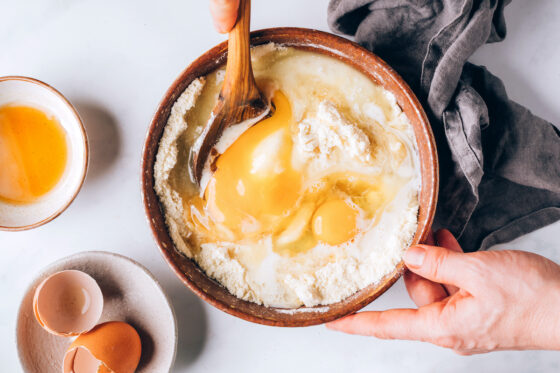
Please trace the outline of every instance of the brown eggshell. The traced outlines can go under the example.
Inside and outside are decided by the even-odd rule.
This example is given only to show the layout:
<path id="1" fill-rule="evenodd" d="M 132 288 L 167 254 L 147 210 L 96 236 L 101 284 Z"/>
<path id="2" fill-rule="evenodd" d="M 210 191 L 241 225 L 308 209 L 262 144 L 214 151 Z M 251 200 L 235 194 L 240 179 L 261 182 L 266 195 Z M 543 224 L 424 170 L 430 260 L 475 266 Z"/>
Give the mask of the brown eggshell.
<path id="1" fill-rule="evenodd" d="M 35 291 L 33 302 L 33 310 L 38 323 L 46 330 L 53 334 L 63 336 L 74 336 L 92 329 L 100 319 L 103 307 L 103 295 L 96 281 L 86 273 L 75 270 L 67 270 L 55 273 L 42 281 Z"/>
<path id="2" fill-rule="evenodd" d="M 136 330 L 130 325 L 126 323 L 113 321 L 98 325 L 90 331 L 79 336 L 70 346 L 65 355 L 63 365 L 63 373 L 95 373 L 99 372 L 114 373 L 133 373 L 138 365 L 141 354 L 141 343 L 140 338 Z"/>

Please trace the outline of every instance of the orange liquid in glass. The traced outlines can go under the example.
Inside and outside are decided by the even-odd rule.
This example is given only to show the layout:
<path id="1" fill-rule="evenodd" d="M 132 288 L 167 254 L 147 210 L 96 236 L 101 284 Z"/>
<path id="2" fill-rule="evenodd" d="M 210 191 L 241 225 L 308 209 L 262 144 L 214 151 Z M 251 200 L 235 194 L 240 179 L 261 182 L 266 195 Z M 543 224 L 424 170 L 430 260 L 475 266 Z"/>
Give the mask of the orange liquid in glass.
<path id="1" fill-rule="evenodd" d="M 56 118 L 36 108 L 25 106 L 7 105 L 0 108 L 0 199 L 8 203 L 21 204 L 32 203 L 53 189 L 60 180 L 66 167 L 68 152 L 65 132 Z"/>

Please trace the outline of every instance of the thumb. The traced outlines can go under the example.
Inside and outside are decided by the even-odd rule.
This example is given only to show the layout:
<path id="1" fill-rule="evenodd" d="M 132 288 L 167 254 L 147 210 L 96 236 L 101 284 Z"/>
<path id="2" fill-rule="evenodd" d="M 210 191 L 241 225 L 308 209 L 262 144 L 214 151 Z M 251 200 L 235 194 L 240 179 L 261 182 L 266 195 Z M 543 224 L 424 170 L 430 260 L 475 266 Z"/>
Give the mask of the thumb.
<path id="1" fill-rule="evenodd" d="M 421 276 L 434 282 L 453 285 L 466 290 L 472 293 L 470 289 L 476 289 L 479 280 L 479 276 L 475 270 L 470 254 L 461 253 L 447 249 L 443 247 L 424 245 L 417 245 L 409 248 L 404 255 L 404 260 L 409 270 Z"/>
<path id="2" fill-rule="evenodd" d="M 234 26 L 236 22 L 238 15 L 238 11 L 240 0 L 210 0 L 210 9 L 214 23 L 216 29 L 221 33 L 226 33 L 230 31 Z"/>

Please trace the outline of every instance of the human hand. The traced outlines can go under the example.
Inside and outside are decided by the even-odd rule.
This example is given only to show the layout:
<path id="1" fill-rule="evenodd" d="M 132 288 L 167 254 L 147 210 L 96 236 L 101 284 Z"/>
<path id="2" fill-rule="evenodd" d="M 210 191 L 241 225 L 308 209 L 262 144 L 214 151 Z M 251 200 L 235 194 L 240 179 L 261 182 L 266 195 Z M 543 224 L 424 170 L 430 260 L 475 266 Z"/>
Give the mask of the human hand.
<path id="1" fill-rule="evenodd" d="M 210 9 L 216 30 L 221 33 L 225 33 L 230 32 L 237 20 L 239 4 L 240 0 L 210 0 Z"/>
<path id="2" fill-rule="evenodd" d="M 497 350 L 560 349 L 560 266 L 539 255 L 518 251 L 494 251 L 470 253 L 464 253 L 450 231 L 442 230 L 436 233 L 436 240 L 440 246 L 419 245 L 409 248 L 405 254 L 404 261 L 411 272 L 405 274 L 405 284 L 411 298 L 419 308 L 361 312 L 326 324 L 329 328 L 347 333 L 373 336 L 384 339 L 403 339 L 424 341 L 452 349 L 460 354 L 467 355 Z"/>

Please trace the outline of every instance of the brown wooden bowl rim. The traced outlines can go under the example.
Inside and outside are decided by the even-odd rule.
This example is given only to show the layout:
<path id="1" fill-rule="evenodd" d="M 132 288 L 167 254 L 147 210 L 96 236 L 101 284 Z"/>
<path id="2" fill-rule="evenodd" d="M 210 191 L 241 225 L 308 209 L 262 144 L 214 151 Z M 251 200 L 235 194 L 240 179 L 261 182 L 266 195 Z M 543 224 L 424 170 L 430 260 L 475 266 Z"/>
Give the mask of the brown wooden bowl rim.
<path id="1" fill-rule="evenodd" d="M 154 188 L 153 168 L 162 133 L 169 116 L 168 112 L 156 142 L 153 137 L 166 107 L 170 108 L 182 91 L 197 77 L 216 69 L 224 63 L 227 50 L 227 41 L 224 41 L 203 54 L 190 64 L 174 81 L 165 94 L 158 106 L 148 129 L 142 156 L 142 196 L 146 215 L 155 240 L 165 260 L 178 277 L 189 289 L 206 302 L 227 313 L 245 320 L 265 325 L 289 327 L 315 325 L 328 322 L 353 313 L 366 306 L 382 294 L 399 279 L 406 269 L 402 260 L 396 265 L 395 269 L 376 283 L 371 284 L 339 302 L 327 306 L 305 307 L 309 312 L 287 314 L 272 308 L 236 298 L 241 303 L 249 303 L 254 307 L 263 307 L 268 310 L 274 310 L 276 316 L 283 315 L 284 319 L 259 316 L 245 312 L 231 304 L 219 299 L 202 289 L 183 272 L 167 250 L 177 250 L 168 232 L 163 212 Z M 291 38 L 293 42 L 282 42 L 278 44 L 314 50 L 315 52 L 354 61 L 366 59 L 371 60 L 382 70 L 384 76 L 391 78 L 410 103 L 421 124 L 428 151 L 424 155 L 432 164 L 428 170 L 431 175 L 429 196 L 426 206 L 420 206 L 426 210 L 426 220 L 421 228 L 420 222 L 414 237 L 413 244 L 425 241 L 435 213 L 439 181 L 437 154 L 434 137 L 427 117 L 420 103 L 406 82 L 388 65 L 376 55 L 354 42 L 336 35 L 321 31 L 303 28 L 284 27 L 264 29 L 251 32 L 251 45 L 260 45 L 282 37 Z M 184 82 L 200 64 L 210 65 L 207 72 L 194 77 L 186 83 Z M 182 256 L 194 264 L 196 271 L 200 271 L 209 279 L 220 286 L 222 291 L 231 295 L 227 289 L 205 274 L 192 259 Z M 339 310 L 322 312 L 320 308 L 332 307 L 338 304 L 343 304 Z M 343 44 L 346 50 L 336 49 L 328 46 L 326 42 Z M 158 229 L 163 229 L 164 239 L 174 247 L 169 248 L 158 236 Z M 162 227 L 158 227 L 155 218 L 164 222 Z M 351 58 L 349 51 L 357 53 L 358 57 Z M 355 68 L 360 69 L 348 61 L 342 60 Z M 427 184 L 422 176 L 422 188 Z M 157 201 L 158 206 L 152 206 L 151 201 Z M 176 92 L 181 85 L 185 86 L 180 92 Z M 372 73 L 365 74 L 373 80 Z M 152 216 L 151 207 L 157 216 Z M 415 136 L 419 144 L 418 137 L 415 129 Z M 384 86 L 383 82 L 378 83 Z"/>

